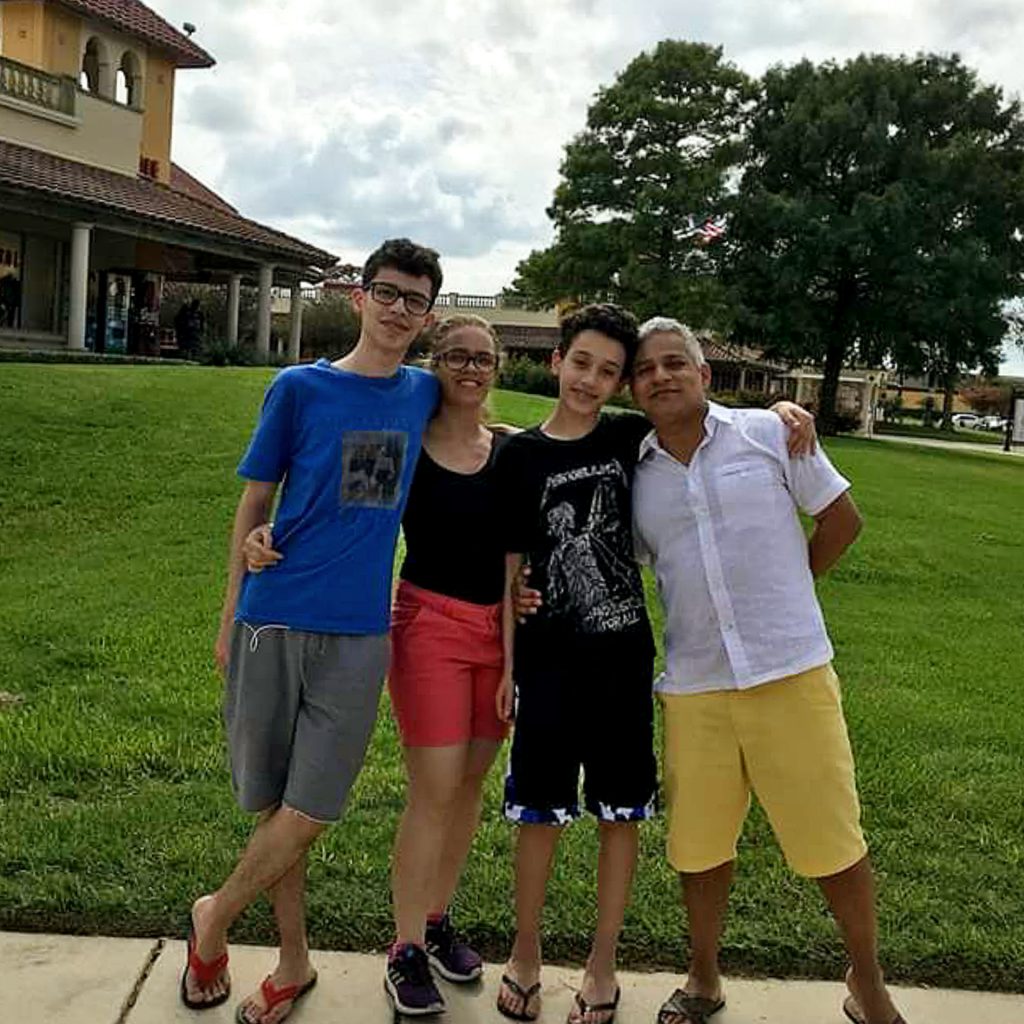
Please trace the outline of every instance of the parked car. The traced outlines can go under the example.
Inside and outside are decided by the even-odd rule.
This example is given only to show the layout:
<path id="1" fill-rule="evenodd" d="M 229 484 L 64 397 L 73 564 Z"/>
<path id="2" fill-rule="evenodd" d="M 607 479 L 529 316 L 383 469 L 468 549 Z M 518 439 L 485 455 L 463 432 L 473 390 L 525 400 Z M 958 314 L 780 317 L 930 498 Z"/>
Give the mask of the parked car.
<path id="1" fill-rule="evenodd" d="M 959 413 L 953 415 L 951 419 L 954 426 L 960 428 L 977 428 L 982 418 L 973 413 Z"/>
<path id="2" fill-rule="evenodd" d="M 1007 426 L 1008 421 L 1003 417 L 998 415 L 990 415 L 981 418 L 979 422 L 975 425 L 975 429 L 980 429 L 994 431 L 1005 431 Z"/>

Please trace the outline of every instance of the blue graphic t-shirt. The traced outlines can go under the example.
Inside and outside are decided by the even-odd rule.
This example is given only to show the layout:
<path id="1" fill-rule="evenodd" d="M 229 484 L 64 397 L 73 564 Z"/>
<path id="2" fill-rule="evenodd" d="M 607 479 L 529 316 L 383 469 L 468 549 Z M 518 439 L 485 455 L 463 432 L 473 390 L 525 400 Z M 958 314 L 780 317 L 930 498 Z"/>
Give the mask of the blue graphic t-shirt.
<path id="1" fill-rule="evenodd" d="M 395 544 L 424 429 L 438 402 L 439 390 L 435 378 L 424 370 L 403 366 L 389 378 L 368 377 L 340 370 L 321 358 L 316 364 L 285 369 L 274 379 L 265 396 L 261 417 L 237 473 L 247 479 L 269 482 L 284 481 L 273 530 L 273 546 L 285 557 L 278 565 L 243 579 L 235 618 L 254 624 L 279 624 L 316 633 L 377 634 L 389 629 L 391 582 Z"/>

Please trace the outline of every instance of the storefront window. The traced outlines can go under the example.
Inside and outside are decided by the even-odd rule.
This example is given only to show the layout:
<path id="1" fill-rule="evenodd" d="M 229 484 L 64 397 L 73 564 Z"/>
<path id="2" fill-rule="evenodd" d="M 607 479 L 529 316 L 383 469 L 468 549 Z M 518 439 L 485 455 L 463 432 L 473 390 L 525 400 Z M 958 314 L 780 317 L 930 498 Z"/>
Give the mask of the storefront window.
<path id="1" fill-rule="evenodd" d="M 22 240 L 20 235 L 0 231 L 0 327 L 13 328 L 20 326 L 21 320 L 22 285 Z"/>
<path id="2" fill-rule="evenodd" d="M 24 330 L 38 332 L 52 332 L 56 330 L 55 315 L 58 307 L 61 249 L 57 240 L 43 236 L 30 234 L 24 237 L 24 253 L 23 260 L 21 326 Z"/>

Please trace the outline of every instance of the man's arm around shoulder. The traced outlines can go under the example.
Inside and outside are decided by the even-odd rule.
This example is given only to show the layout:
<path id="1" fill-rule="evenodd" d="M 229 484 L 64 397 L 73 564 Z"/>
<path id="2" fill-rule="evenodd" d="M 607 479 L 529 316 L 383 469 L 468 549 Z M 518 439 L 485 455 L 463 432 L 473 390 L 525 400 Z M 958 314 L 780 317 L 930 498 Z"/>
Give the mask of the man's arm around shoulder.
<path id="1" fill-rule="evenodd" d="M 812 576 L 818 577 L 824 574 L 838 561 L 860 533 L 863 523 L 862 517 L 849 492 L 845 491 L 814 517 L 815 525 L 809 541 L 809 557 Z"/>

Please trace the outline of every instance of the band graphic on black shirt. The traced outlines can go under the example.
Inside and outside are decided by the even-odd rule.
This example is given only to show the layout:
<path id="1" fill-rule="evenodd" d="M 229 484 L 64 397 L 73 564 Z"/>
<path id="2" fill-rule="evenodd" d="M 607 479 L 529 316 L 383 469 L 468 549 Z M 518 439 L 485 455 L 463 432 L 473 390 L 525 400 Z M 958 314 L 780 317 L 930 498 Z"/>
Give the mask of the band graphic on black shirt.
<path id="1" fill-rule="evenodd" d="M 644 613 L 643 597 L 632 549 L 629 508 L 629 482 L 619 460 L 613 460 L 556 473 L 546 479 L 541 496 L 541 518 L 547 533 L 544 546 L 548 548 L 545 601 L 549 614 L 571 620 L 584 633 L 602 633 L 621 630 L 642 621 Z"/>

